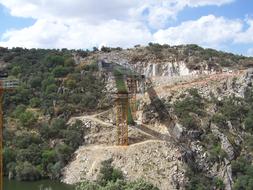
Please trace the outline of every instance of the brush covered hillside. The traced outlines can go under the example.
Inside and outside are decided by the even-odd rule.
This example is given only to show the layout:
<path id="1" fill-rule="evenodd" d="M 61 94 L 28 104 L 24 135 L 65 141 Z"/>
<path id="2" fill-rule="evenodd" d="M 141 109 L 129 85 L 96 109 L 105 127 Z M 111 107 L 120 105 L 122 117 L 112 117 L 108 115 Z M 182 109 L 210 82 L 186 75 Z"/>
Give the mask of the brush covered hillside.
<path id="1" fill-rule="evenodd" d="M 104 47 L 99 51 L 95 47 L 93 51 L 73 50 L 46 50 L 42 49 L 0 48 L 0 64 L 1 70 L 8 71 L 9 77 L 18 79 L 20 83 L 15 91 L 4 93 L 4 174 L 11 179 L 26 180 L 38 180 L 44 178 L 59 179 L 66 183 L 74 184 L 82 182 L 77 188 L 81 190 L 90 188 L 97 189 L 159 189 L 163 190 L 178 189 L 237 189 L 243 190 L 253 189 L 253 90 L 252 86 L 253 78 L 253 58 L 246 57 L 218 51 L 211 49 L 204 49 L 196 45 L 169 46 L 150 43 L 147 47 L 137 46 L 131 49 L 112 48 Z M 99 59 L 114 64 L 145 76 L 144 80 L 139 82 L 137 98 L 137 118 L 129 127 L 129 147 L 123 147 L 115 146 L 116 142 L 115 110 L 113 106 L 113 93 L 119 86 L 125 86 L 124 81 L 116 81 L 112 74 L 102 71 L 98 63 Z"/>

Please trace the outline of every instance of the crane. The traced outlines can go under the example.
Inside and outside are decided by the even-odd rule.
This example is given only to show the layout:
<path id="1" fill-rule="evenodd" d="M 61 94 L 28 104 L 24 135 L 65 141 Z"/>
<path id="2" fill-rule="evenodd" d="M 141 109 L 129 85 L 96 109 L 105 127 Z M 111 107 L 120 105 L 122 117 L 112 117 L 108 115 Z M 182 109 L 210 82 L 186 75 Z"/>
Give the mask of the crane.
<path id="1" fill-rule="evenodd" d="M 5 91 L 11 91 L 17 87 L 18 83 L 18 81 L 16 80 L 12 80 L 8 79 L 8 73 L 6 72 L 1 72 L 0 70 L 0 190 L 3 190 L 3 110 L 2 106 L 3 100 L 3 96 Z"/>

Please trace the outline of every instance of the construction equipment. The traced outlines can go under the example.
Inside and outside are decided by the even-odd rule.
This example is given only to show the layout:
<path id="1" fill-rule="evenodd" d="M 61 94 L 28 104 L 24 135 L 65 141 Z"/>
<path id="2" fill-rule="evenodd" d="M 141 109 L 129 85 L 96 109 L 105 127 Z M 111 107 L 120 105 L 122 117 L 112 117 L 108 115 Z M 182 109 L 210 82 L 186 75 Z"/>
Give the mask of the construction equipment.
<path id="1" fill-rule="evenodd" d="M 18 81 L 16 80 L 9 80 L 7 79 L 8 75 L 6 72 L 0 72 L 0 190 L 3 190 L 3 110 L 2 106 L 3 100 L 3 96 L 5 91 L 12 91 L 18 85 Z"/>
<path id="2" fill-rule="evenodd" d="M 128 77 L 127 80 L 128 91 L 130 96 L 130 108 L 133 119 L 134 120 L 138 119 L 137 118 L 136 114 L 137 108 L 136 102 L 137 86 L 137 80 L 135 76 L 131 77 Z"/>
<path id="3" fill-rule="evenodd" d="M 136 97 L 137 91 L 138 81 L 145 78 L 144 76 L 137 73 L 131 69 L 126 67 L 126 63 L 124 66 L 114 63 L 108 63 L 102 60 L 98 62 L 98 67 L 101 72 L 108 73 L 112 74 L 116 85 L 117 91 L 114 96 L 116 113 L 116 125 L 117 129 L 116 138 L 117 145 L 125 146 L 128 145 L 128 125 L 133 124 L 137 117 L 136 116 L 137 107 L 136 104 Z"/>
<path id="4" fill-rule="evenodd" d="M 128 93 L 118 93 L 117 92 L 115 101 L 116 113 L 116 117 L 117 135 L 116 137 L 117 141 L 117 145 L 126 146 L 128 145 L 128 124 L 129 100 Z"/>

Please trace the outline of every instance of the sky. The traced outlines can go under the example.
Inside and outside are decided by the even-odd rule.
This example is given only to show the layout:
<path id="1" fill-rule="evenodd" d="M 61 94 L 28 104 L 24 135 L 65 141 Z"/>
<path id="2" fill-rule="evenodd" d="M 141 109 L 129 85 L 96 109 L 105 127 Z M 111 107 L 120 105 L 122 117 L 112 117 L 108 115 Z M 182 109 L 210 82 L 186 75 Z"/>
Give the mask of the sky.
<path id="1" fill-rule="evenodd" d="M 146 46 L 149 42 L 172 45 L 189 44 L 197 44 L 206 48 L 211 48 L 248 56 L 253 56 L 253 0 L 0 0 L 0 47 L 51 48 L 86 49 L 105 46 L 128 48 L 138 44 Z"/>

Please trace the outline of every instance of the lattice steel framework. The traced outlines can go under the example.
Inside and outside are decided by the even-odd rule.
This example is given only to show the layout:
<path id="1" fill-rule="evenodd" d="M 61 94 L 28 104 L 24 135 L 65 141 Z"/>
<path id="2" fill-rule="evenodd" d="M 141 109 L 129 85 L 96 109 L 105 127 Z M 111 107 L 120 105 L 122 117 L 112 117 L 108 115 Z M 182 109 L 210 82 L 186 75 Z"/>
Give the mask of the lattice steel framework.
<path id="1" fill-rule="evenodd" d="M 136 102 L 137 86 L 137 81 L 135 77 L 130 77 L 127 79 L 127 83 L 129 95 L 130 100 L 129 98 L 129 100 L 131 112 L 133 118 L 135 121 L 137 117 L 136 116 L 137 107 Z"/>
<path id="2" fill-rule="evenodd" d="M 128 145 L 128 118 L 129 100 L 128 93 L 118 93 L 117 92 L 115 101 L 116 113 L 116 119 L 117 135 L 116 137 L 117 145 L 126 146 Z"/>

